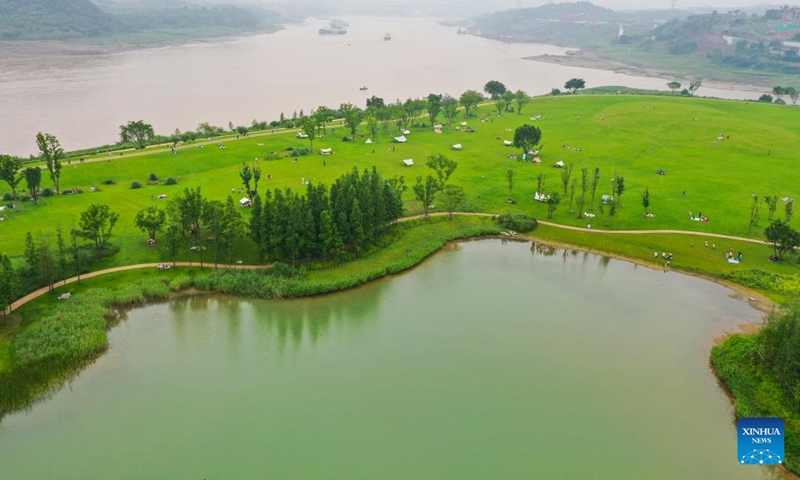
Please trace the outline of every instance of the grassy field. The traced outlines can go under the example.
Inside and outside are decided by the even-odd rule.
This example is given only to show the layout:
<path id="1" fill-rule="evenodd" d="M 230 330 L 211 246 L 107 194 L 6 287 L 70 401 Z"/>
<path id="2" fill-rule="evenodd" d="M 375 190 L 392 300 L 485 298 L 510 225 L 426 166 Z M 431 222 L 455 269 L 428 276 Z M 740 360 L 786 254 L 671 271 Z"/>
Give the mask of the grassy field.
<path id="1" fill-rule="evenodd" d="M 315 149 L 333 147 L 334 156 L 308 155 L 294 163 L 288 158 L 262 162 L 263 175 L 270 174 L 273 180 L 261 182 L 261 188 L 302 188 L 301 179 L 328 183 L 354 166 L 362 169 L 376 165 L 384 176 L 405 175 L 409 184 L 414 177 L 430 173 L 423 165 L 427 155 L 440 152 L 460 163 L 450 182 L 464 186 L 468 196 L 464 211 L 499 213 L 520 211 L 543 219 L 547 208 L 532 199 L 539 173 L 547 174 L 546 191 L 561 190 L 560 170 L 551 167 L 558 160 L 574 165 L 573 178 L 580 178 L 580 168 L 600 168 L 601 174 L 594 211 L 599 216 L 589 221 L 570 212 L 565 200 L 555 214 L 554 221 L 568 225 L 615 229 L 684 229 L 747 236 L 752 194 L 799 198 L 800 186 L 794 177 L 800 108 L 751 103 L 690 98 L 579 95 L 536 98 L 520 114 L 490 115 L 485 123 L 470 117 L 475 133 L 456 131 L 437 135 L 428 128 L 413 129 L 406 144 L 391 143 L 397 128 L 379 134 L 372 145 L 364 144 L 364 130 L 355 142 L 343 142 L 341 137 L 349 133 L 341 128 L 314 143 Z M 168 152 L 134 157 L 110 157 L 110 161 L 65 165 L 62 176 L 62 189 L 83 188 L 84 194 L 43 198 L 38 206 L 27 201 L 18 211 L 6 212 L 6 221 L 0 223 L 0 251 L 15 255 L 22 253 L 25 231 L 53 236 L 57 225 L 67 230 L 91 203 L 107 203 L 121 216 L 112 241 L 121 251 L 97 268 L 166 259 L 165 246 L 146 247 L 146 235 L 136 230 L 132 219 L 138 210 L 152 204 L 164 205 L 158 194 L 173 196 L 186 187 L 200 186 L 207 197 L 221 200 L 239 188 L 238 168 L 243 163 L 294 147 L 308 147 L 308 141 L 286 134 L 225 141 L 226 148 L 183 146 L 175 156 Z M 508 155 L 521 153 L 501 142 L 513 137 L 513 129 L 526 122 L 538 124 L 543 132 L 542 165 L 509 160 Z M 624 177 L 627 188 L 615 218 L 599 212 L 600 195 L 610 193 L 610 178 L 615 170 Z M 178 186 L 147 185 L 149 173 L 178 178 Z M 238 257 L 247 263 L 256 260 L 252 242 L 242 240 Z M 644 217 L 640 196 L 645 187 L 650 187 L 652 219 Z M 514 168 L 514 206 L 507 203 L 506 170 Z M 407 214 L 418 213 L 420 209 L 409 190 L 406 194 Z M 709 223 L 690 221 L 688 211 L 709 216 Z M 753 236 L 767 226 L 767 210 L 762 206 L 762 221 Z M 413 157 L 416 166 L 404 167 L 401 160 Z M 144 189 L 130 189 L 133 180 L 145 184 Z M 528 117 L 541 112 L 546 118 L 533 122 Z M 465 146 L 461 152 L 449 147 L 458 142 Z M 99 186 L 101 191 L 88 193 L 89 186 Z M 101 185 L 107 178 L 115 181 L 117 185 Z M 782 217 L 784 203 L 779 201 L 778 217 Z M 492 113 L 493 106 L 486 106 L 480 112 Z M 582 151 L 563 148 L 566 143 Z M 666 175 L 656 175 L 658 169 L 666 170 Z"/>

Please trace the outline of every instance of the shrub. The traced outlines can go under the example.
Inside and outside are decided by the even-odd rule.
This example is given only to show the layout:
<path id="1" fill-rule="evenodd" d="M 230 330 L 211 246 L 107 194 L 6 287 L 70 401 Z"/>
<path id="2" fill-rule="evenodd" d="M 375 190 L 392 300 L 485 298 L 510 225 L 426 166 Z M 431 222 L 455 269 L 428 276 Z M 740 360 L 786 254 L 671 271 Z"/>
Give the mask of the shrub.
<path id="1" fill-rule="evenodd" d="M 165 180 L 165 185 L 174 185 L 178 183 L 176 179 L 173 177 L 168 177 L 166 181 Z"/>
<path id="2" fill-rule="evenodd" d="M 140 182 L 136 181 L 135 181 L 131 183 L 131 188 L 134 189 L 138 189 L 142 187 L 142 185 Z"/>
<path id="3" fill-rule="evenodd" d="M 151 173 L 149 176 L 149 181 L 153 181 L 154 182 L 159 180 L 159 178 L 155 173 Z"/>
<path id="4" fill-rule="evenodd" d="M 54 191 L 51 188 L 47 187 L 49 188 L 45 188 L 42 190 L 40 195 L 43 197 L 49 197 L 54 195 Z"/>
<path id="5" fill-rule="evenodd" d="M 560 89 L 556 88 L 552 88 L 550 93 L 554 96 L 560 95 L 561 93 Z"/>
<path id="6" fill-rule="evenodd" d="M 305 148 L 294 148 L 291 154 L 292 157 L 296 157 L 308 155 L 309 151 L 309 149 Z"/>
<path id="7" fill-rule="evenodd" d="M 536 219 L 528 215 L 520 214 L 503 214 L 498 217 L 498 222 L 501 227 L 519 232 L 527 232 L 531 231 L 536 227 L 538 223 Z"/>
<path id="8" fill-rule="evenodd" d="M 773 99 L 772 95 L 768 94 L 764 94 L 760 96 L 758 100 L 759 102 L 772 103 Z"/>
<path id="9" fill-rule="evenodd" d="M 13 200 L 13 197 L 11 193 L 5 193 L 2 198 L 3 201 L 8 202 Z"/>
<path id="10" fill-rule="evenodd" d="M 351 138 L 347 136 L 343 136 L 342 139 L 343 142 L 351 142 L 352 140 Z"/>
<path id="11" fill-rule="evenodd" d="M 115 185 L 116 183 L 115 181 L 111 179 L 107 179 L 107 180 L 102 181 L 102 184 L 107 185 Z"/>

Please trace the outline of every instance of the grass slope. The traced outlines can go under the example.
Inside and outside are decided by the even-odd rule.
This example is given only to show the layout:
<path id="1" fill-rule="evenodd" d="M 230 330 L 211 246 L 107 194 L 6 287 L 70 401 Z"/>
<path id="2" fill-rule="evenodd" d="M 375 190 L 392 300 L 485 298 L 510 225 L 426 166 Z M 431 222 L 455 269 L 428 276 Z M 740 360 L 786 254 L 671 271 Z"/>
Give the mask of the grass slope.
<path id="1" fill-rule="evenodd" d="M 572 178 L 580 178 L 580 168 L 602 169 L 594 210 L 599 216 L 590 222 L 569 212 L 566 199 L 555 213 L 554 221 L 568 225 L 626 229 L 684 229 L 747 236 L 752 194 L 800 198 L 800 187 L 795 178 L 800 109 L 763 104 L 689 98 L 578 95 L 534 99 L 521 114 L 491 115 L 487 123 L 471 117 L 470 122 L 478 131 L 435 134 L 429 129 L 413 129 L 407 144 L 390 143 L 397 130 L 379 134 L 372 145 L 364 144 L 364 130 L 355 143 L 342 142 L 343 128 L 315 142 L 315 148 L 334 147 L 334 156 L 309 155 L 294 163 L 288 158 L 262 162 L 263 173 L 272 175 L 272 181 L 261 181 L 261 188 L 302 188 L 301 178 L 327 183 L 355 166 L 361 169 L 376 165 L 384 176 L 405 175 L 410 184 L 415 177 L 431 172 L 423 166 L 426 155 L 440 151 L 460 163 L 451 181 L 464 187 L 468 196 L 464 211 L 500 213 L 522 212 L 543 218 L 547 207 L 532 200 L 539 173 L 547 174 L 546 191 L 561 190 L 560 171 L 550 166 L 560 160 L 575 166 Z M 25 231 L 52 236 L 57 225 L 67 230 L 91 203 L 107 203 L 121 215 L 112 242 L 120 246 L 121 252 L 100 267 L 162 260 L 167 257 L 164 245 L 145 247 L 145 235 L 134 228 L 133 217 L 140 208 L 165 202 L 157 199 L 158 194 L 176 195 L 182 188 L 200 186 L 207 197 L 222 200 L 239 186 L 238 169 L 242 163 L 266 157 L 269 152 L 308 146 L 308 142 L 287 134 L 226 141 L 226 148 L 184 146 L 176 156 L 166 152 L 128 158 L 116 156 L 105 162 L 65 165 L 62 176 L 62 188 L 100 186 L 99 192 L 42 199 L 39 207 L 27 202 L 19 211 L 6 212 L 6 221 L 1 224 L 0 251 L 17 255 L 22 253 Z M 520 151 L 502 146 L 502 139 L 512 139 L 514 128 L 524 123 L 536 123 L 543 131 L 542 165 L 519 162 L 506 158 Z M 599 196 L 610 192 L 610 178 L 615 170 L 625 177 L 627 189 L 615 218 L 599 213 Z M 146 183 L 149 173 L 179 178 L 178 186 L 148 185 L 136 191 L 129 188 L 132 181 Z M 640 196 L 645 187 L 650 188 L 652 218 L 644 218 Z M 514 205 L 507 204 L 506 170 L 514 168 Z M 254 262 L 253 242 L 241 241 L 239 259 Z M 687 212 L 702 213 L 711 219 L 710 223 L 691 222 Z M 412 214 L 420 210 L 410 191 L 406 193 L 407 210 Z M 545 120 L 533 122 L 527 117 L 543 112 Z M 412 157 L 418 165 L 408 168 L 400 162 Z M 764 207 L 759 231 L 768 224 Z M 450 150 L 455 142 L 465 145 L 462 151 Z M 116 180 L 117 185 L 100 185 L 106 179 Z M 566 142 L 583 151 L 562 148 Z M 656 169 L 665 169 L 666 176 L 655 175 Z M 783 201 L 776 216 L 782 217 Z M 491 113 L 490 105 L 481 111 Z M 721 133 L 727 139 L 716 141 Z"/>

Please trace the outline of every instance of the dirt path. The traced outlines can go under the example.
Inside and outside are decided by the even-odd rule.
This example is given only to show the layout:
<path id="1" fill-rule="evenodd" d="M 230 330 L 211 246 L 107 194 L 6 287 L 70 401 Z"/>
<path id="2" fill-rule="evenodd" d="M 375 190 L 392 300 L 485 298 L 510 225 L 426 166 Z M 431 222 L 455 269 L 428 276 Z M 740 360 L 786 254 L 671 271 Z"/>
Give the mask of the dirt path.
<path id="1" fill-rule="evenodd" d="M 675 234 L 701 236 L 713 238 L 719 238 L 768 245 L 765 241 L 755 239 L 712 233 L 676 230 L 614 230 L 592 229 L 558 224 L 539 220 L 539 224 L 562 229 L 595 234 L 612 234 L 633 235 L 656 234 Z M 55 287 L 76 282 L 80 279 L 86 279 L 117 272 L 148 268 L 155 268 L 162 263 L 149 263 L 145 264 L 128 265 L 101 270 L 70 278 L 63 282 L 58 282 Z M 45 287 L 31 293 L 16 301 L 10 307 L 15 310 L 21 306 L 49 292 L 49 288 Z M 262 265 L 234 265 L 218 264 L 217 268 L 257 269 L 265 267 Z M 457 215 L 491 217 L 496 214 L 482 213 L 453 212 Z M 187 267 L 191 266 L 198 267 L 202 266 L 197 262 L 176 262 L 175 266 Z M 405 222 L 425 217 L 424 214 L 400 218 L 397 222 Z M 442 212 L 429 214 L 429 216 L 443 216 L 449 214 Z M 214 268 L 213 264 L 203 263 L 202 268 Z"/>

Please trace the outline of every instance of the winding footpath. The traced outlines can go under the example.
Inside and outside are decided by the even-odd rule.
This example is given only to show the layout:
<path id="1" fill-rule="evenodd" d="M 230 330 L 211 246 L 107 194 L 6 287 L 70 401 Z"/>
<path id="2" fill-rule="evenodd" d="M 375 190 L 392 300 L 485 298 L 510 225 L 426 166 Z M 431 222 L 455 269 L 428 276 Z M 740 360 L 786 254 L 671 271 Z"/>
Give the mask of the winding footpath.
<path id="1" fill-rule="evenodd" d="M 676 230 L 612 230 L 594 229 L 564 225 L 540 220 L 538 224 L 556 228 L 594 234 L 613 234 L 632 235 L 655 234 L 676 234 L 718 238 L 767 245 L 765 241 L 755 239 L 712 233 Z M 169 263 L 161 262 L 122 266 L 101 270 L 70 278 L 53 285 L 55 288 L 82 280 L 112 273 L 139 269 L 156 268 L 160 265 L 169 265 Z M 250 269 L 259 269 L 269 267 L 264 265 L 241 265 L 215 264 L 192 262 L 175 262 L 173 266 L 190 267 Z M 12 311 L 41 296 L 50 292 L 50 287 L 43 287 L 12 303 L 11 307 Z M 460 215 L 490 217 L 496 216 L 495 214 L 480 213 L 454 212 L 454 215 Z M 405 222 L 425 217 L 423 215 L 416 215 L 402 218 L 398 222 Z M 443 216 L 449 214 L 442 212 L 440 213 L 432 213 L 428 216 Z"/>

